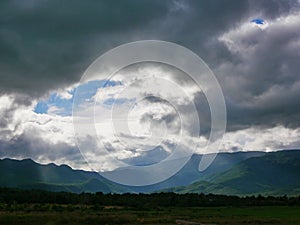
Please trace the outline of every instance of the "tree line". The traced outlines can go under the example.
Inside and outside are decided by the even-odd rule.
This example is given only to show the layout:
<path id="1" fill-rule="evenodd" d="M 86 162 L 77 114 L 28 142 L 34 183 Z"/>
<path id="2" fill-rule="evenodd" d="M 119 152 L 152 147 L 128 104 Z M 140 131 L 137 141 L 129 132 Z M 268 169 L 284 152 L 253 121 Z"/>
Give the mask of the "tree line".
<path id="1" fill-rule="evenodd" d="M 67 192 L 53 192 L 41 190 L 24 190 L 12 188 L 0 188 L 0 203 L 5 204 L 22 204 L 26 203 L 31 204 L 41 204 L 45 203 L 54 204 L 80 204 L 105 206 L 109 205 L 118 206 L 139 208 L 168 207 L 197 207 L 206 206 L 210 207 L 217 206 L 258 206 L 281 205 L 285 205 L 289 206 L 294 205 L 300 205 L 300 196 L 293 197 L 283 196 L 264 196 L 260 195 L 256 196 L 245 196 L 245 197 L 226 195 L 204 194 L 189 193 L 185 194 L 178 194 L 169 192 L 167 193 L 158 193 L 144 194 L 140 193 L 136 194 L 131 193 L 121 194 L 104 194 L 100 192 L 94 193 L 82 193 L 78 194 Z"/>

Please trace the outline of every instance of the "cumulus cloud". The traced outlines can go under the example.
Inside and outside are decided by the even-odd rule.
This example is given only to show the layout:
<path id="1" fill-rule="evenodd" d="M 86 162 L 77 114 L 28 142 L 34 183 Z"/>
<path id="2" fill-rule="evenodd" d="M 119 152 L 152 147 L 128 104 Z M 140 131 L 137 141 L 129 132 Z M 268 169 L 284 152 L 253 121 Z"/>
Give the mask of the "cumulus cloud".
<path id="1" fill-rule="evenodd" d="M 64 117 L 53 114 L 38 114 L 33 111 L 35 103 L 29 106 L 19 105 L 15 104 L 13 96 L 6 95 L 0 97 L 1 126 L 0 139 L 0 157 L 23 158 L 31 158 L 42 163 L 56 162 L 61 164 L 66 163 L 75 167 L 86 167 L 80 153 L 76 147 L 73 132 L 72 121 L 72 117 Z"/>
<path id="2" fill-rule="evenodd" d="M 300 49 L 298 43 L 300 40 L 300 33 L 298 28 L 300 25 L 300 13 L 285 15 L 274 19 L 266 30 L 254 29 L 247 20 L 239 26 L 222 34 L 219 38 L 226 46 L 231 53 L 236 59 L 222 63 L 216 71 L 219 76 L 227 101 L 227 105 L 229 120 L 229 129 L 239 129 L 243 127 L 248 127 L 252 125 L 269 126 L 282 125 L 288 127 L 299 127 L 299 123 L 300 107 L 296 99 L 300 98 L 298 89 L 300 80 L 298 75 L 299 71 L 299 67 L 298 62 Z"/>
<path id="3" fill-rule="evenodd" d="M 294 149 L 299 148 L 300 132 L 300 128 L 295 129 L 291 129 L 281 126 L 277 126 L 271 128 L 261 129 L 253 127 L 246 129 L 228 133 L 225 135 L 223 143 L 222 151 L 228 152 L 243 151 L 270 151 L 286 149 Z"/>
<path id="4" fill-rule="evenodd" d="M 105 149 L 116 158 L 128 164 L 135 163 L 134 165 L 149 164 L 160 161 L 160 157 L 166 157 L 174 152 L 179 146 L 186 151 L 194 152 L 197 141 L 189 142 L 190 138 L 194 138 L 198 137 L 200 128 L 195 119 L 198 113 L 194 105 L 194 101 L 195 95 L 202 91 L 193 82 L 190 77 L 177 69 L 170 66 L 157 63 L 148 63 L 135 64 L 121 70 L 113 76 L 107 84 L 99 88 L 91 98 L 94 102 L 86 101 L 77 108 L 75 115 L 81 118 L 75 122 L 80 127 L 76 130 L 82 152 L 93 159 L 97 157 L 97 154 L 106 155 Z M 84 141 L 88 137 L 98 139 L 99 145 L 90 146 Z M 103 170 L 103 167 L 97 163 L 96 168 Z M 99 153 L 96 149 L 100 149 L 103 153 Z M 90 151 L 93 147 L 96 151 Z M 90 119 L 91 116 L 95 118 Z"/>

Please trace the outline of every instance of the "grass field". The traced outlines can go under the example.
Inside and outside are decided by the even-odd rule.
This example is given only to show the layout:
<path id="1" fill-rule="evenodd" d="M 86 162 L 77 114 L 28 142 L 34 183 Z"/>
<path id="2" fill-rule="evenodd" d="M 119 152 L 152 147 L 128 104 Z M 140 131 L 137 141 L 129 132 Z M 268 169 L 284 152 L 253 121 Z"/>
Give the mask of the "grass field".
<path id="1" fill-rule="evenodd" d="M 109 207 L 99 207 L 83 205 L 70 205 L 36 204 L 26 204 L 24 205 L 17 205 L 5 206 L 0 212 L 0 225 L 26 224 L 37 225 L 66 225 L 87 224 L 91 225 L 110 224 L 192 224 L 190 222 L 195 222 L 195 224 L 226 224 L 231 225 L 246 224 L 250 225 L 268 224 L 272 225 L 279 224 L 289 224 L 300 225 L 300 207 L 271 206 L 257 207 L 197 207 L 193 208 L 171 207 L 138 210 L 131 208 Z"/>

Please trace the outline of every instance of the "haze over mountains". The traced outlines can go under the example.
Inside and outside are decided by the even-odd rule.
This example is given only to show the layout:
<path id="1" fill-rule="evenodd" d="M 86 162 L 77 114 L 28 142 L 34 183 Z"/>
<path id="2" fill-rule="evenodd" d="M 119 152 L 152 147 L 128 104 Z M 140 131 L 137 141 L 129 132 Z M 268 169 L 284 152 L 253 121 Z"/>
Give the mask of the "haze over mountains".
<path id="1" fill-rule="evenodd" d="M 198 165 L 202 155 L 193 155 L 189 162 L 175 175 L 167 180 L 161 183 L 153 185 L 140 187 L 132 187 L 116 184 L 104 178 L 96 172 L 92 172 L 80 170 L 74 170 L 70 167 L 66 165 L 58 166 L 54 164 L 42 165 L 35 162 L 30 159 L 19 160 L 5 159 L 0 160 L 0 187 L 13 187 L 25 189 L 41 189 L 53 191 L 65 191 L 78 193 L 83 192 L 123 193 L 130 192 L 139 192 L 170 191 L 178 193 L 204 193 L 225 194 L 248 195 L 256 194 L 273 195 L 295 195 L 300 193 L 300 150 L 287 150 L 283 151 L 273 152 L 268 153 L 262 152 L 247 152 L 225 153 L 219 153 L 210 167 L 206 170 L 202 172 L 198 172 Z"/>

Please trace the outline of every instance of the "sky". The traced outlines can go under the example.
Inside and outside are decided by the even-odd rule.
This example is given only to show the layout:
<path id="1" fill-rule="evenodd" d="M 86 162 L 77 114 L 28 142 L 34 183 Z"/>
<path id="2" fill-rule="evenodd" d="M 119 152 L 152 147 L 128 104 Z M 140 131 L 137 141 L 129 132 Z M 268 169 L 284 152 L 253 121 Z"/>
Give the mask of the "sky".
<path id="1" fill-rule="evenodd" d="M 91 169 L 84 159 L 83 155 L 96 159 L 97 170 L 109 170 L 118 168 L 119 164 L 92 150 L 99 147 L 96 140 L 89 139 L 85 142 L 88 150 L 82 155 L 78 147 L 73 125 L 72 110 L 74 97 L 77 89 L 81 87 L 82 115 L 92 106 L 95 110 L 95 124 L 98 138 L 109 152 L 121 162 L 133 165 L 150 165 L 170 155 L 180 136 L 181 148 L 188 149 L 191 145 L 205 143 L 209 137 L 211 117 L 208 104 L 202 91 L 178 69 L 155 63 L 145 63 L 130 66 L 119 71 L 110 81 L 94 79 L 80 83 L 82 76 L 91 63 L 108 50 L 129 42 L 144 40 L 161 40 L 175 43 L 188 48 L 204 60 L 214 74 L 223 92 L 227 113 L 227 128 L 219 151 L 225 152 L 246 151 L 270 151 L 300 148 L 300 63 L 300 2 L 296 0 L 261 0 L 203 1 L 171 0 L 77 1 L 38 0 L 20 1 L 13 0 L 0 2 L 0 158 L 30 158 L 41 163 L 68 164 L 74 168 Z M 137 101 L 128 115 L 130 129 L 115 135 L 111 125 L 107 124 L 112 107 L 116 106 L 120 110 L 133 101 Z M 192 105 L 195 105 L 201 126 L 200 138 L 194 135 L 195 124 L 191 119 Z M 179 84 L 183 92 L 179 91 L 166 80 Z M 209 152 L 199 147 L 194 151 L 201 154 Z M 178 116 L 179 109 L 184 109 L 189 113 Z M 129 87 L 131 91 L 124 97 L 121 93 Z M 178 108 L 163 99 L 173 100 Z M 155 87 L 146 92 L 148 86 Z M 181 120 L 187 121 L 183 127 Z"/>

